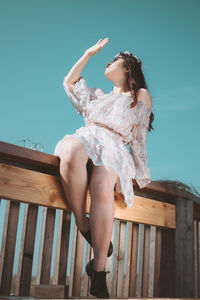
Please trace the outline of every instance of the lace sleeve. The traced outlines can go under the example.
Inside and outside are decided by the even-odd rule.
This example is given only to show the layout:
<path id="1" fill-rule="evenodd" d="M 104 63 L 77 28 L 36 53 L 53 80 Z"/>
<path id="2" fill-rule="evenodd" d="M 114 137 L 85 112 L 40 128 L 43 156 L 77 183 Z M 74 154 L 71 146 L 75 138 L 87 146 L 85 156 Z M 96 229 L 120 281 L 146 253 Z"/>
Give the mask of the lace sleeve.
<path id="1" fill-rule="evenodd" d="M 130 149 L 130 153 L 133 158 L 136 170 L 136 172 L 135 179 L 138 184 L 140 188 L 142 188 L 149 184 L 151 181 L 151 176 L 150 169 L 147 167 L 148 163 L 148 155 L 146 149 L 146 144 L 149 122 L 150 118 L 150 114 L 152 110 L 152 106 L 146 105 L 142 100 L 142 106 L 140 112 L 139 120 L 138 123 L 134 125 L 132 130 L 133 134 L 132 140 L 129 143 Z"/>
<path id="2" fill-rule="evenodd" d="M 75 108 L 77 112 L 77 113 L 82 115 L 85 117 L 88 104 L 92 101 L 105 94 L 105 92 L 99 88 L 92 88 L 88 87 L 85 79 L 82 75 L 76 82 L 73 93 L 70 91 L 64 79 L 63 84 L 63 86 L 65 91 L 71 102 Z"/>

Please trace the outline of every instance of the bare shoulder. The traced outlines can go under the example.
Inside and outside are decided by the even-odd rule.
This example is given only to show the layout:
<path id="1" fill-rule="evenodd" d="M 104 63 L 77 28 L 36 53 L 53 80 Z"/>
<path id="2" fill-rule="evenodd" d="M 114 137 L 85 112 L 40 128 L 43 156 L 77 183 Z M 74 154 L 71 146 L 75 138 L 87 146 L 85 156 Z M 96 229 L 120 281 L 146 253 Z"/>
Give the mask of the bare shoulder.
<path id="1" fill-rule="evenodd" d="M 143 88 L 141 88 L 138 90 L 137 97 L 138 99 L 142 101 L 146 104 L 150 106 L 152 106 L 152 101 L 150 93 L 147 89 Z"/>

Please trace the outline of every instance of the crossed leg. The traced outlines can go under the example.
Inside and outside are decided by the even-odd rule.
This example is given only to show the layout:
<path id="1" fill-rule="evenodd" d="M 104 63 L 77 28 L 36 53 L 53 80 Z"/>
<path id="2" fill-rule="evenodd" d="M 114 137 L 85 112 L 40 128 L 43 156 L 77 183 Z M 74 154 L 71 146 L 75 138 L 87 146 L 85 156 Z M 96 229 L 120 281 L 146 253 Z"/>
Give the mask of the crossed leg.
<path id="1" fill-rule="evenodd" d="M 103 271 L 106 267 L 106 263 L 107 255 L 112 235 L 113 228 L 114 214 L 114 186 L 117 180 L 118 176 L 114 169 L 108 166 L 97 166 L 93 165 L 89 187 L 90 194 L 91 198 L 90 217 L 90 225 L 91 229 L 92 241 L 94 253 L 94 269 L 98 271 Z"/>
<path id="2" fill-rule="evenodd" d="M 73 212 L 75 217 L 75 222 L 77 226 L 80 231 L 87 232 L 90 228 L 88 220 L 85 213 L 86 207 L 86 195 L 88 184 L 87 170 L 86 166 L 89 159 L 86 147 L 81 141 L 75 138 L 71 137 L 66 137 L 62 142 L 56 155 L 60 157 L 60 176 L 62 185 L 66 196 L 67 204 Z"/>
<path id="3" fill-rule="evenodd" d="M 94 268 L 98 271 L 105 270 L 106 264 L 107 254 L 112 234 L 114 217 L 114 186 L 117 180 L 118 176 L 112 167 L 105 166 L 97 166 L 92 163 L 92 168 L 89 183 L 89 188 L 91 199 L 90 215 L 89 224 L 86 215 L 86 195 L 88 184 L 87 167 L 87 163 L 89 159 L 87 150 L 84 144 L 79 140 L 72 137 L 68 137 L 62 141 L 57 154 L 60 158 L 60 176 L 61 180 L 67 200 L 67 203 L 74 214 L 76 224 L 79 230 L 85 232 L 91 228 L 92 241 L 94 253 Z"/>

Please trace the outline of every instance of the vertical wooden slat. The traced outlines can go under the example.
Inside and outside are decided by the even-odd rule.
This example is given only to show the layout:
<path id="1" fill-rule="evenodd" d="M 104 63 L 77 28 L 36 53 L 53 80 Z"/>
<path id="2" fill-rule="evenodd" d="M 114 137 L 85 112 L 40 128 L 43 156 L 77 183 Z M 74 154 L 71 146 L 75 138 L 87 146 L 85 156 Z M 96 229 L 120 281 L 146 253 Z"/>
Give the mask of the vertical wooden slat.
<path id="1" fill-rule="evenodd" d="M 3 267 L 5 255 L 6 246 L 7 234 L 9 221 L 9 217 L 10 207 L 11 201 L 7 200 L 6 203 L 6 208 L 5 213 L 4 224 L 2 236 L 1 252 L 0 257 L 0 286 L 2 285 L 2 281 Z"/>
<path id="2" fill-rule="evenodd" d="M 198 279 L 199 277 L 198 284 L 198 297 L 200 297 L 200 223 L 198 220 L 197 227 L 197 236 L 198 244 L 197 242 L 198 248 L 198 252 L 197 250 L 198 256 L 198 263 L 199 261 L 198 266 Z"/>
<path id="3" fill-rule="evenodd" d="M 132 242 L 132 231 L 133 227 L 131 222 L 127 222 L 128 226 L 128 231 L 127 236 L 128 234 L 127 241 L 127 252 L 126 269 L 125 277 L 124 288 L 124 297 L 129 297 L 130 278 L 131 270 L 130 271 L 131 266 L 131 262 Z"/>
<path id="4" fill-rule="evenodd" d="M 44 244 L 42 256 L 42 264 L 41 273 L 40 284 L 50 284 L 50 277 L 51 261 L 52 257 L 53 239 L 54 232 L 55 216 L 55 209 L 49 208 L 47 210 L 47 214 L 45 227 Z"/>
<path id="5" fill-rule="evenodd" d="M 88 280 L 88 297 L 92 297 L 90 296 L 95 297 L 90 294 L 91 280 Z M 91 248 L 90 255 L 89 261 L 90 259 L 91 261 L 94 257 L 94 253 L 93 248 Z"/>
<path id="6" fill-rule="evenodd" d="M 197 220 L 194 220 L 194 297 L 197 298 L 198 296 L 198 280 L 199 282 L 198 273 L 198 264 L 199 266 L 198 257 L 198 233 L 197 224 Z"/>
<path id="7" fill-rule="evenodd" d="M 107 257 L 106 266 L 106 272 L 107 270 L 111 272 L 106 275 L 107 285 L 108 290 L 110 295 L 111 295 L 112 289 L 112 272 L 111 274 L 112 269 L 113 255 L 113 254 L 109 257 Z M 115 247 L 114 240 L 114 219 L 113 222 L 113 229 L 112 233 L 111 240 L 113 244 L 113 248 Z M 114 248 L 113 251 L 114 253 Z"/>
<path id="8" fill-rule="evenodd" d="M 15 250 L 16 238 L 18 222 L 19 213 L 19 209 L 20 203 L 15 202 L 7 200 L 6 217 L 4 225 L 3 240 L 4 246 L 3 244 L 4 249 L 2 251 L 3 258 L 2 263 L 1 279 L 0 294 L 5 296 L 10 294 L 11 285 L 14 259 Z"/>
<path id="9" fill-rule="evenodd" d="M 17 277 L 17 289 L 16 293 L 20 296 L 28 296 L 30 295 L 30 291 L 32 274 L 32 268 L 34 249 L 36 228 L 37 222 L 38 206 L 26 204 L 25 209 L 23 227 L 22 237 L 21 241 L 20 254 Z"/>
<path id="10" fill-rule="evenodd" d="M 138 276 L 136 282 L 136 297 L 141 297 L 142 295 L 142 274 L 143 266 L 144 260 L 143 262 L 144 248 L 144 224 L 140 224 L 140 229 L 141 227 L 140 234 L 139 251 L 139 261 Z"/>
<path id="11" fill-rule="evenodd" d="M 42 210 L 42 221 L 40 235 L 39 253 L 38 254 L 37 272 L 37 274 L 35 280 L 35 285 L 39 285 L 41 280 L 42 262 L 42 256 L 44 245 L 44 240 L 46 224 L 47 212 L 47 207 L 43 207 Z"/>
<path id="12" fill-rule="evenodd" d="M 69 250 L 69 240 L 70 236 L 71 220 L 71 212 L 65 212 L 67 211 L 63 212 L 62 222 L 61 241 L 60 251 L 59 260 L 59 265 L 58 280 L 58 284 L 61 285 L 67 284 L 66 283 L 66 278 L 67 266 Z"/>
<path id="13" fill-rule="evenodd" d="M 53 285 L 66 285 L 67 283 L 66 273 L 67 269 L 68 254 L 69 248 L 70 227 L 71 223 L 71 212 L 66 212 L 62 210 L 59 210 L 59 215 L 58 228 L 57 235 L 56 252 L 55 259 L 54 274 L 52 279 L 51 282 Z"/>
<path id="14" fill-rule="evenodd" d="M 76 248 L 75 255 L 74 268 L 73 285 L 72 292 L 72 296 L 76 296 L 74 297 L 80 296 L 81 287 L 82 271 L 83 256 L 84 246 L 84 238 L 81 234 L 79 230 L 77 228 L 77 233 Z M 76 224 L 75 225 L 76 227 Z"/>
<path id="15" fill-rule="evenodd" d="M 24 247 L 26 231 L 27 222 L 28 212 L 29 204 L 25 204 L 24 211 L 23 225 L 22 232 L 20 247 L 20 251 L 19 258 L 17 274 L 16 278 L 15 289 L 15 296 L 19 296 L 20 282 L 21 278 L 22 266 L 23 257 Z"/>
<path id="16" fill-rule="evenodd" d="M 89 278 L 87 274 L 85 269 L 84 268 L 83 277 L 82 275 L 82 280 L 81 291 L 80 296 L 86 298 L 88 295 L 88 288 L 89 282 L 88 284 Z M 86 241 L 85 240 L 86 246 L 86 251 L 85 266 L 86 268 L 86 266 L 90 260 L 90 253 L 92 248 L 91 248 L 90 244 Z"/>
<path id="17" fill-rule="evenodd" d="M 112 297 L 116 297 L 117 295 L 117 285 L 118 267 L 118 262 L 119 250 L 119 240 L 120 226 L 120 222 L 119 220 L 115 220 L 115 245 L 113 253 L 113 265 L 112 278 L 111 293 Z"/>
<path id="18" fill-rule="evenodd" d="M 53 277 L 51 279 L 51 283 L 54 285 L 58 285 L 59 269 L 59 265 L 61 250 L 61 243 L 62 233 L 63 215 L 63 210 L 59 210 L 58 215 L 59 213 L 58 220 L 58 226 L 57 233 L 56 248 L 55 259 L 54 270 Z"/>
<path id="19" fill-rule="evenodd" d="M 72 238 L 73 236 L 72 243 L 71 258 L 70 267 L 69 284 L 69 297 L 72 297 L 73 289 L 73 285 L 74 269 L 74 265 L 76 249 L 76 244 L 77 236 L 78 232 L 77 232 L 78 230 L 76 225 L 74 221 L 73 223 L 73 229 Z"/>
<path id="20" fill-rule="evenodd" d="M 176 278 L 176 288 L 175 297 L 187 297 L 189 298 L 194 297 L 194 237 L 193 218 L 194 220 L 193 213 L 193 201 L 189 199 L 181 198 L 176 198 L 176 220 L 175 243 L 175 248 Z"/>
<path id="21" fill-rule="evenodd" d="M 154 286 L 155 268 L 155 260 L 156 242 L 156 226 L 151 226 L 151 230 L 150 245 L 149 265 L 149 276 L 148 281 L 149 279 L 148 286 L 148 297 L 153 297 L 154 295 Z"/>
<path id="22" fill-rule="evenodd" d="M 142 284 L 142 295 L 143 297 L 147 297 L 148 295 L 148 287 L 149 269 L 149 265 L 150 247 L 150 226 L 146 225 L 144 227 L 145 231 L 144 240 L 144 259 Z"/>
<path id="23" fill-rule="evenodd" d="M 160 295 L 160 280 L 161 258 L 161 253 L 162 235 L 162 231 L 158 226 L 156 229 L 156 236 L 155 253 L 155 266 L 154 285 L 154 297 L 159 297 Z"/>
<path id="24" fill-rule="evenodd" d="M 117 297 L 123 297 L 123 295 L 124 289 L 123 291 L 124 283 L 124 271 L 125 253 L 125 247 L 126 229 L 126 222 L 124 221 L 120 221 L 120 229 L 119 242 L 119 246 L 118 264 L 118 268 L 117 285 Z"/>
<path id="25" fill-rule="evenodd" d="M 129 297 L 135 297 L 136 295 L 136 290 L 137 272 L 137 260 L 138 248 L 139 230 L 139 224 L 132 223 L 132 238 L 131 255 L 131 261 L 130 278 L 129 293 Z"/>

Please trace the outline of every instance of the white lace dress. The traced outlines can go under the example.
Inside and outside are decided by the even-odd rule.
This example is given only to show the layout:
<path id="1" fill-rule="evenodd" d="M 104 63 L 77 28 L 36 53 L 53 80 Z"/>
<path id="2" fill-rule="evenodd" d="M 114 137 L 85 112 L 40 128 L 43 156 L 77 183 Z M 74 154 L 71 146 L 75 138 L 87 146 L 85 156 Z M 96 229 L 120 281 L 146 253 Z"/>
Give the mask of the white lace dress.
<path id="1" fill-rule="evenodd" d="M 108 94 L 99 88 L 92 88 L 88 87 L 85 79 L 82 75 L 75 85 L 74 91 L 72 94 L 64 80 L 63 85 L 65 91 L 76 110 L 80 114 L 84 117 L 85 125 L 76 130 L 74 134 L 66 134 L 56 145 L 54 151 L 55 156 L 63 140 L 70 136 L 78 139 L 87 147 L 88 155 L 95 166 L 106 165 L 112 167 L 118 175 L 118 178 L 114 188 L 118 192 L 123 194 L 124 200 L 128 207 L 131 207 L 134 201 L 134 192 L 132 179 L 135 179 L 141 189 L 151 182 L 151 175 L 150 170 L 147 165 L 148 159 L 146 148 L 146 142 L 150 115 L 152 107 L 146 104 L 142 101 L 138 99 L 138 104 L 133 108 L 129 108 L 130 104 L 133 100 L 129 94 L 124 94 L 116 93 L 112 91 Z M 93 122 L 99 122 L 104 124 L 113 129 L 123 136 L 120 136 L 106 128 L 94 124 Z M 129 143 L 130 153 L 126 146 Z"/>

